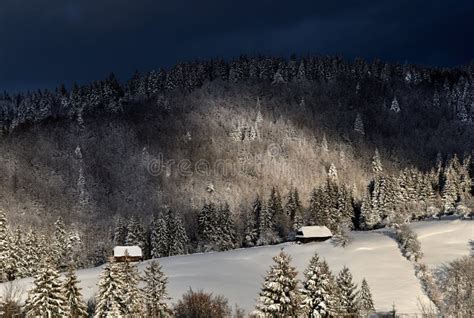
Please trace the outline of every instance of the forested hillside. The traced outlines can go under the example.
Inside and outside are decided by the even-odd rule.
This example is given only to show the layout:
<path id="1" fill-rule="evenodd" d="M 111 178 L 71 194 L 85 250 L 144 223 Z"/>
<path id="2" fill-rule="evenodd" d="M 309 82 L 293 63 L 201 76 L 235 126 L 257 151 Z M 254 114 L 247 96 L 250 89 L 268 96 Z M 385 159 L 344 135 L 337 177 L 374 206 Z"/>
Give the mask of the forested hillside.
<path id="1" fill-rule="evenodd" d="M 0 98 L 0 120 L 3 134 L 0 139 L 0 207 L 5 211 L 12 232 L 18 226 L 36 240 L 64 240 L 61 254 L 73 246 L 82 266 L 102 263 L 114 244 L 138 244 L 145 248 L 147 256 L 159 256 L 273 243 L 289 240 L 297 227 L 303 224 L 322 224 L 341 234 L 348 228 L 364 229 L 449 213 L 468 215 L 472 209 L 472 165 L 470 158 L 474 145 L 474 64 L 456 69 L 440 69 L 357 60 L 352 63 L 336 57 L 293 57 L 289 59 L 243 56 L 228 62 L 220 59 L 182 63 L 170 69 L 134 75 L 127 83 L 119 83 L 114 76 L 86 85 L 11 95 L 4 93 Z M 30 239 L 18 236 L 11 248 L 20 250 Z M 28 273 L 8 273 L 13 277 L 32 274 Z M 41 237 L 54 228 L 56 235 Z"/>

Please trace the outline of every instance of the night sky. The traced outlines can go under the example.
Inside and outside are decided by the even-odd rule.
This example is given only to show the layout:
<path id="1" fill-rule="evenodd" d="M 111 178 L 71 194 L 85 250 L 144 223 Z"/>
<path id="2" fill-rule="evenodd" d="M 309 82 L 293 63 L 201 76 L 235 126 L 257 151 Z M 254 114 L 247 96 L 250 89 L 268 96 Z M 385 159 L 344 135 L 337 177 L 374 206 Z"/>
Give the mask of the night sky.
<path id="1" fill-rule="evenodd" d="M 474 0 L 438 1 L 400 0 L 348 1 L 326 0 L 297 1 L 243 0 L 235 1 L 213 0 L 0 0 L 0 90 L 14 91 L 54 87 L 61 83 L 70 84 L 75 81 L 80 83 L 103 78 L 112 71 L 123 80 L 128 79 L 136 69 L 145 71 L 170 66 L 180 61 L 201 58 L 222 57 L 227 58 L 244 54 L 260 53 L 287 56 L 293 53 L 337 54 L 350 59 L 356 57 L 439 66 L 455 66 L 469 63 L 474 57 Z"/>

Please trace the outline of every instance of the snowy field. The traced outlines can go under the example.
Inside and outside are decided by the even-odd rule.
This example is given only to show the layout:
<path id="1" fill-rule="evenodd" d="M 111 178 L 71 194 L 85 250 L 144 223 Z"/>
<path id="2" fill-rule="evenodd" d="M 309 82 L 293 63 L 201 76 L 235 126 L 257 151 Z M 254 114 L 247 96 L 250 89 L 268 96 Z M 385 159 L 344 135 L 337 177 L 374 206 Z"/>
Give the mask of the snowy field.
<path id="1" fill-rule="evenodd" d="M 347 248 L 335 247 L 330 241 L 300 245 L 289 243 L 265 247 L 242 249 L 226 252 L 188 255 L 163 258 L 159 260 L 169 278 L 169 291 L 173 303 L 190 287 L 224 295 L 228 298 L 231 305 L 237 304 L 248 312 L 252 310 L 266 271 L 272 262 L 272 257 L 283 248 L 293 257 L 293 263 L 301 274 L 315 252 L 327 260 L 333 272 L 337 272 L 345 265 L 349 267 L 356 281 L 359 285 L 365 276 L 373 293 L 375 306 L 378 311 L 389 311 L 394 303 L 399 313 L 418 313 L 418 300 L 429 302 L 421 289 L 419 280 L 415 277 L 413 267 L 401 254 L 395 241 L 381 230 L 370 232 L 352 232 L 353 241 Z M 427 221 L 415 223 L 411 225 L 418 235 L 425 255 L 423 261 L 433 268 L 470 252 L 469 241 L 474 239 L 474 221 Z M 81 282 L 80 286 L 86 298 L 93 297 L 101 267 L 77 271 Z M 27 291 L 32 279 L 23 279 L 18 282 Z M 141 271 L 146 265 L 147 261 L 138 265 Z"/>

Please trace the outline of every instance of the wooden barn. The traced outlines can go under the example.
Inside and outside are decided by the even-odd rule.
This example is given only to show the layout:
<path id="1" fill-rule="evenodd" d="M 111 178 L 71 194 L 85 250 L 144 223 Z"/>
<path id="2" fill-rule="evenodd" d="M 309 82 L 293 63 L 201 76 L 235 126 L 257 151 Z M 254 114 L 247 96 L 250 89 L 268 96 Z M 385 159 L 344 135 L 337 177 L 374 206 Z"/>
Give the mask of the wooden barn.
<path id="1" fill-rule="evenodd" d="M 131 262 L 135 262 L 142 261 L 143 259 L 142 251 L 140 247 L 138 246 L 116 246 L 113 251 L 114 251 L 113 259 L 117 262 L 123 262 L 127 260 Z"/>
<path id="2" fill-rule="evenodd" d="M 297 242 L 305 243 L 314 242 L 324 241 L 332 237 L 333 236 L 330 230 L 325 226 L 302 226 L 297 232 L 295 238 Z"/>

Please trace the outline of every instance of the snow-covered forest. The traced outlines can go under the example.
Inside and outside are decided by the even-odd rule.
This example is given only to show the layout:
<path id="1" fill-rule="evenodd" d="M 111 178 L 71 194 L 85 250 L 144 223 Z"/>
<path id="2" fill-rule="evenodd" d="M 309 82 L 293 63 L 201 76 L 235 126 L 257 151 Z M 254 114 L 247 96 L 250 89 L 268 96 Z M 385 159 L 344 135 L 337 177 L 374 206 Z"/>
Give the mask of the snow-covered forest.
<path id="1" fill-rule="evenodd" d="M 405 223 L 454 215 L 459 218 L 472 218 L 473 213 L 474 85 L 474 64 L 454 69 L 442 69 L 359 60 L 347 61 L 337 57 L 304 56 L 287 59 L 263 56 L 242 56 L 230 61 L 219 59 L 181 63 L 169 69 L 135 74 L 128 82 L 120 83 L 113 74 L 104 79 L 89 84 L 17 94 L 3 93 L 0 97 L 0 170 L 0 278 L 4 282 L 34 276 L 38 293 L 31 292 L 24 310 L 34 316 L 41 306 L 56 306 L 54 310 L 66 310 L 67 304 L 81 317 L 87 308 L 75 298 L 75 269 L 106 264 L 99 286 L 104 290 L 94 306 L 97 317 L 107 316 L 107 311 L 132 315 L 143 311 L 136 269 L 130 264 L 106 263 L 114 245 L 137 245 L 142 248 L 145 259 L 284 243 L 293 240 L 297 229 L 304 225 L 323 225 L 328 227 L 342 245 L 350 244 L 348 232 L 393 228 L 403 254 L 416 264 L 418 275 L 427 275 L 415 237 L 406 227 Z M 302 291 L 296 288 L 296 275 L 288 256 L 283 253 L 277 256 L 262 290 L 256 315 L 271 315 L 272 310 L 289 317 L 312 309 L 315 317 L 329 309 L 314 306 L 323 304 L 349 314 L 371 309 L 369 284 L 363 282 L 357 303 L 350 272 L 344 268 L 336 279 L 316 256 L 306 268 Z M 285 290 L 294 290 L 282 307 L 269 305 L 277 275 L 271 272 L 284 273 Z M 328 280 L 317 284 L 318 288 L 342 289 L 332 300 L 314 303 L 313 279 L 324 279 L 325 272 Z M 434 293 L 432 279 L 423 277 L 423 285 L 438 310 L 444 306 Z M 147 284 L 157 284 L 154 279 L 164 279 L 159 266 L 155 264 L 149 268 Z M 39 296 L 46 280 L 52 282 L 48 303 Z M 125 295 L 102 295 L 119 288 L 124 282 L 130 284 Z M 162 305 L 145 310 L 164 313 L 172 309 Z M 69 270 L 67 280 L 59 281 L 59 272 Z M 100 297 L 118 297 L 120 301 L 113 303 Z M 154 305 L 164 302 L 163 293 L 159 301 L 151 300 Z"/>

